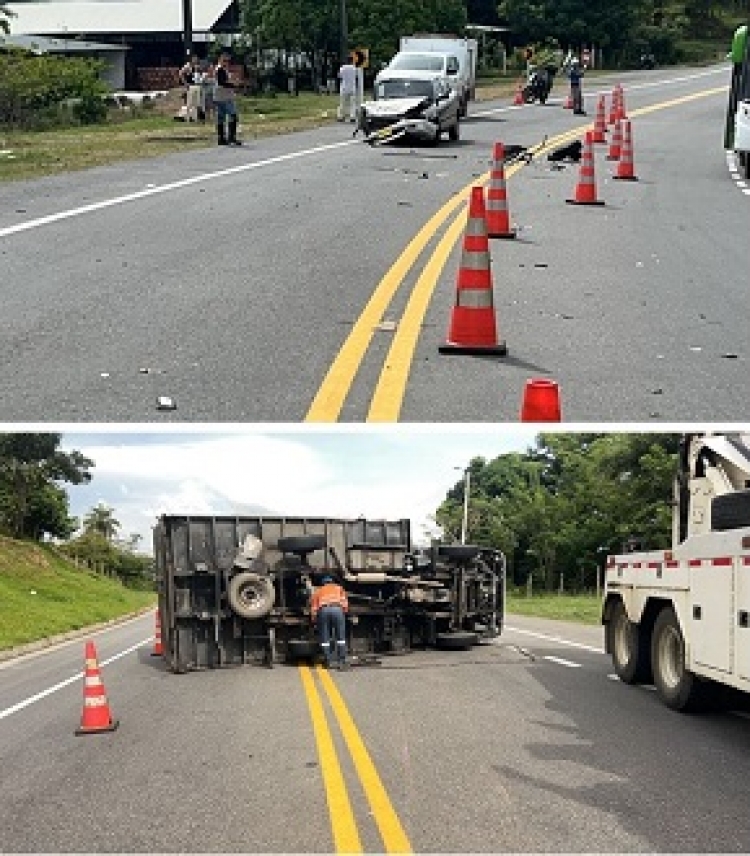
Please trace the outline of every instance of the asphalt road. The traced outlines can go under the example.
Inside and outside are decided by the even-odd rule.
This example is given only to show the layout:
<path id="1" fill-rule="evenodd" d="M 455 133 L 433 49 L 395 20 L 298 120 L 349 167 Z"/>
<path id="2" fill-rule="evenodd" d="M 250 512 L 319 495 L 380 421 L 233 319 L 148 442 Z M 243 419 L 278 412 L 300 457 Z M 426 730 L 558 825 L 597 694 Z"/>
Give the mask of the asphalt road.
<path id="1" fill-rule="evenodd" d="M 745 710 L 690 717 L 667 710 L 648 687 L 627 687 L 612 679 L 609 661 L 602 653 L 602 629 L 512 617 L 499 643 L 461 652 L 421 652 L 385 660 L 381 666 L 328 674 L 284 665 L 272 670 L 253 666 L 176 675 L 165 672 L 161 658 L 151 656 L 153 620 L 151 615 L 95 636 L 109 705 L 121 724 L 116 732 L 75 737 L 81 710 L 83 641 L 0 666 L 0 852 L 332 852 L 355 836 L 363 852 L 408 849 L 419 852 L 746 852 L 750 833 L 746 779 L 750 750 L 750 724 Z"/>
<path id="2" fill-rule="evenodd" d="M 531 376 L 559 381 L 564 421 L 633 422 L 739 421 L 747 418 L 747 232 L 750 190 L 732 177 L 721 143 L 729 71 L 723 67 L 630 73 L 620 76 L 633 126 L 636 182 L 613 182 L 605 146 L 596 146 L 598 207 L 567 206 L 578 181 L 578 166 L 553 171 L 542 152 L 530 164 L 508 169 L 509 211 L 520 232 L 517 241 L 491 241 L 494 306 L 508 357 L 439 355 L 452 314 L 469 187 L 488 178 L 493 142 L 531 147 L 579 136 L 587 126 L 563 107 L 561 86 L 547 106 L 510 107 L 506 102 L 476 104 L 458 143 L 428 149 L 403 146 L 371 148 L 351 138 L 348 124 L 251 142 L 240 149 L 215 148 L 44 179 L 0 185 L 0 361 L 0 420 L 8 422 L 207 422 L 390 421 L 517 422 L 523 386 Z M 592 122 L 598 92 L 610 94 L 615 78 L 588 82 L 587 122 Z M 176 410 L 157 410 L 158 396 L 173 398 Z"/>

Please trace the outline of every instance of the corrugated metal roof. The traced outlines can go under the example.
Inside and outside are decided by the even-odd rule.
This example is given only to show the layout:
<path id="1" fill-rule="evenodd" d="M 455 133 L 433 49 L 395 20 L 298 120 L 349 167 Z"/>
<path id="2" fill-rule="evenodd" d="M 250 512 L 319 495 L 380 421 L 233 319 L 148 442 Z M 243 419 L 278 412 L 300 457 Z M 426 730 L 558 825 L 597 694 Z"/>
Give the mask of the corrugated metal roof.
<path id="1" fill-rule="evenodd" d="M 37 54 L 52 53 L 61 53 L 72 54 L 76 53 L 121 52 L 129 50 L 128 46 L 92 42 L 75 39 L 60 39 L 43 36 L 29 35 L 6 35 L 0 34 L 0 47 L 6 46 L 26 49 Z"/>
<path id="2" fill-rule="evenodd" d="M 45 2 L 14 3 L 9 1 L 4 4 L 13 14 L 9 21 L 11 35 L 23 35 L 28 34 L 57 36 L 100 33 L 179 33 L 183 31 L 182 0 L 90 0 L 86 2 L 49 0 Z M 232 4 L 232 0 L 192 0 L 192 29 L 194 33 L 207 32 Z"/>

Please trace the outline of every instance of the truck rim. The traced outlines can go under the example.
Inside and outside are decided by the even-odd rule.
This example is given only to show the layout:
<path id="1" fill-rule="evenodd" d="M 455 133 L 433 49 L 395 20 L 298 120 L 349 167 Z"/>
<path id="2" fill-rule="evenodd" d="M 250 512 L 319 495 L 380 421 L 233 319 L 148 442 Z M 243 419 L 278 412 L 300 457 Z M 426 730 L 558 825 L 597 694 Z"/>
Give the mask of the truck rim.
<path id="1" fill-rule="evenodd" d="M 659 640 L 658 653 L 658 665 L 660 677 L 665 685 L 670 688 L 675 688 L 680 684 L 683 674 L 682 642 L 679 631 L 673 626 L 665 627 Z"/>

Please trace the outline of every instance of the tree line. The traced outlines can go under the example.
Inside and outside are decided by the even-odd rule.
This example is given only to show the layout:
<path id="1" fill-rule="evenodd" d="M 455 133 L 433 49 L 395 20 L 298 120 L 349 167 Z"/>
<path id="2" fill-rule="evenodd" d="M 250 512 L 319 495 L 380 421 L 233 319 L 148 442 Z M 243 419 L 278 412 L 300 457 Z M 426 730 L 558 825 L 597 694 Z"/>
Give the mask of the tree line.
<path id="1" fill-rule="evenodd" d="M 676 472 L 679 436 L 670 434 L 541 434 L 525 453 L 510 453 L 491 460 L 476 457 L 469 463 L 469 490 L 467 542 L 503 550 L 508 561 L 508 580 L 519 586 L 530 578 L 549 589 L 557 588 L 562 575 L 566 590 L 592 588 L 607 554 L 621 552 L 629 541 L 644 549 L 663 549 L 671 544 L 672 483 Z M 434 517 L 444 532 L 443 541 L 457 541 L 462 528 L 465 478 L 452 487 Z"/>
<path id="2" fill-rule="evenodd" d="M 91 481 L 94 463 L 78 451 L 65 452 L 60 447 L 62 436 L 57 433 L 0 433 L 0 534 L 16 539 L 39 541 L 51 539 L 58 543 L 60 551 L 78 563 L 117 578 L 130 587 L 147 588 L 153 584 L 153 560 L 137 553 L 141 536 L 135 534 L 120 538 L 121 523 L 115 518 L 113 509 L 103 504 L 96 505 L 80 520 L 70 515 L 68 494 L 63 484 L 81 485 Z"/>

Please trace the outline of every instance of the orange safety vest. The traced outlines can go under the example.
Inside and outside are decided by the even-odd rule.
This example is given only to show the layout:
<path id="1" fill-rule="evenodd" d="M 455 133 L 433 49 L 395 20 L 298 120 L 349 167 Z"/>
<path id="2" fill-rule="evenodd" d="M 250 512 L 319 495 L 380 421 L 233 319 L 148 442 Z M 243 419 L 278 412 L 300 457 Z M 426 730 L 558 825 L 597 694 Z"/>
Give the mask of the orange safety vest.
<path id="1" fill-rule="evenodd" d="M 341 606 L 345 613 L 348 611 L 348 599 L 345 590 L 339 585 L 335 583 L 326 583 L 314 591 L 311 602 L 311 615 L 314 618 L 321 607 L 336 605 Z"/>

